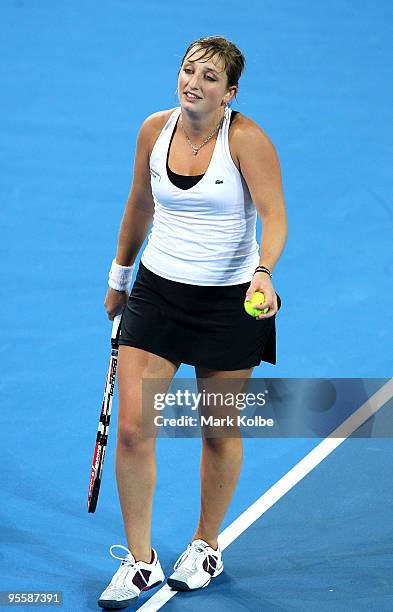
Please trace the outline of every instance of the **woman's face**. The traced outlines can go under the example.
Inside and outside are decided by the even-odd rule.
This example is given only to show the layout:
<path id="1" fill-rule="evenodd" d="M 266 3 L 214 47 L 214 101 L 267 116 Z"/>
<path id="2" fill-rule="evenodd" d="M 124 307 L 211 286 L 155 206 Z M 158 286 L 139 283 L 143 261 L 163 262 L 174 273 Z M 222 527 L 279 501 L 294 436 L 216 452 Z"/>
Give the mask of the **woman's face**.
<path id="1" fill-rule="evenodd" d="M 196 112 L 212 112 L 218 109 L 232 98 L 231 92 L 233 89 L 236 94 L 236 86 L 229 88 L 229 93 L 227 86 L 227 75 L 218 56 L 214 56 L 208 60 L 202 57 L 204 53 L 197 53 L 195 47 L 189 52 L 180 69 L 178 80 L 178 95 L 181 106 L 188 110 L 192 110 Z"/>

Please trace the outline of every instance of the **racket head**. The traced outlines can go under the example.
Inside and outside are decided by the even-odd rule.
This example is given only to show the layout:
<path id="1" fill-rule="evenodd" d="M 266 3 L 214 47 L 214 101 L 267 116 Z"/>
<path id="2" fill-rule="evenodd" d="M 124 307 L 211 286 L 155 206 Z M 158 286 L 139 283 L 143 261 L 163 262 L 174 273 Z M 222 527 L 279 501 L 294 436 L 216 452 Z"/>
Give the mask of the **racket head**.
<path id="1" fill-rule="evenodd" d="M 102 452 L 102 448 L 101 444 L 98 433 L 96 443 L 91 470 L 87 504 L 88 512 L 94 512 L 97 504 L 98 497 L 100 486 L 99 471 L 99 467 L 101 462 Z"/>
<path id="2" fill-rule="evenodd" d="M 98 498 L 101 484 L 105 453 L 107 443 L 112 403 L 114 392 L 117 368 L 118 348 L 118 340 L 122 315 L 117 315 L 113 321 L 111 337 L 111 344 L 112 346 L 109 367 L 105 383 L 104 394 L 102 402 L 95 447 L 92 464 L 90 478 L 87 506 L 89 513 L 94 513 L 97 506 Z"/>
<path id="3" fill-rule="evenodd" d="M 92 490 L 88 500 L 88 512 L 90 513 L 94 513 L 96 509 L 97 505 L 100 487 L 101 481 L 100 479 L 96 479 L 93 484 Z"/>

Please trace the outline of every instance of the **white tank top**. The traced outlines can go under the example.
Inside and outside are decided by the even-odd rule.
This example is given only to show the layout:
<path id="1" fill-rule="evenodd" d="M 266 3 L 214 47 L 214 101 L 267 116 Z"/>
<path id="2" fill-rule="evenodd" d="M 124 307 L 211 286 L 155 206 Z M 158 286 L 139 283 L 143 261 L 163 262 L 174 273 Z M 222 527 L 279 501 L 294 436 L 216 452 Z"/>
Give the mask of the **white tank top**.
<path id="1" fill-rule="evenodd" d="M 141 258 L 143 265 L 153 272 L 167 279 L 183 283 L 199 285 L 231 285 L 250 282 L 255 268 L 259 263 L 259 250 L 256 238 L 256 227 L 257 213 L 246 183 L 231 158 L 228 140 L 228 130 L 232 111 L 228 106 L 225 111 L 223 124 L 219 131 L 210 163 L 206 172 L 196 185 L 186 190 L 177 187 L 169 180 L 166 167 L 169 144 L 182 107 L 177 107 L 172 113 L 154 145 L 150 158 L 151 185 L 155 207 L 152 230 Z"/>

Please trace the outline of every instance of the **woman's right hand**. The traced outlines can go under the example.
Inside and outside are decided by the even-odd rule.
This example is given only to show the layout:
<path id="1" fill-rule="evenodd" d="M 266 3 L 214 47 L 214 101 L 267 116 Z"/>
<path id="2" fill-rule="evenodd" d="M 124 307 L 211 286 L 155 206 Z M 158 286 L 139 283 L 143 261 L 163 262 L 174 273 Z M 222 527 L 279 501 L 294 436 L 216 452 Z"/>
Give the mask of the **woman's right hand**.
<path id="1" fill-rule="evenodd" d="M 107 312 L 108 317 L 111 321 L 116 316 L 122 313 L 126 306 L 129 295 L 127 291 L 118 291 L 109 287 L 104 301 L 104 306 Z"/>

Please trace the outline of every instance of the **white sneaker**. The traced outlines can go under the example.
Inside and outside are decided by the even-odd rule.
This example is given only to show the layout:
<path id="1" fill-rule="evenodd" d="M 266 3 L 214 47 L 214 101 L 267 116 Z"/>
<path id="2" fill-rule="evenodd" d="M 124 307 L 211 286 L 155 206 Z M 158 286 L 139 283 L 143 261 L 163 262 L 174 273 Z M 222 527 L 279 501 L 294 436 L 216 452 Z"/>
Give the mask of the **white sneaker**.
<path id="1" fill-rule="evenodd" d="M 121 545 L 114 545 L 110 547 L 110 553 L 112 557 L 121 560 L 121 565 L 113 577 L 110 583 L 101 595 L 98 601 L 98 605 L 103 608 L 110 609 L 115 609 L 126 608 L 128 604 L 136 600 L 141 592 L 152 588 L 164 580 L 164 575 L 156 551 L 152 548 L 152 559 L 150 563 L 142 561 L 136 561 L 129 549 Z M 118 557 L 112 553 L 112 549 L 116 547 L 123 548 L 128 554 L 124 557 Z"/>
<path id="2" fill-rule="evenodd" d="M 206 587 L 210 582 L 212 578 L 217 576 L 222 572 L 224 568 L 222 560 L 221 551 L 219 547 L 215 550 L 204 541 L 199 538 L 191 543 L 175 563 L 174 568 L 174 572 L 167 580 L 168 585 L 173 589 L 179 591 L 187 591 Z"/>

